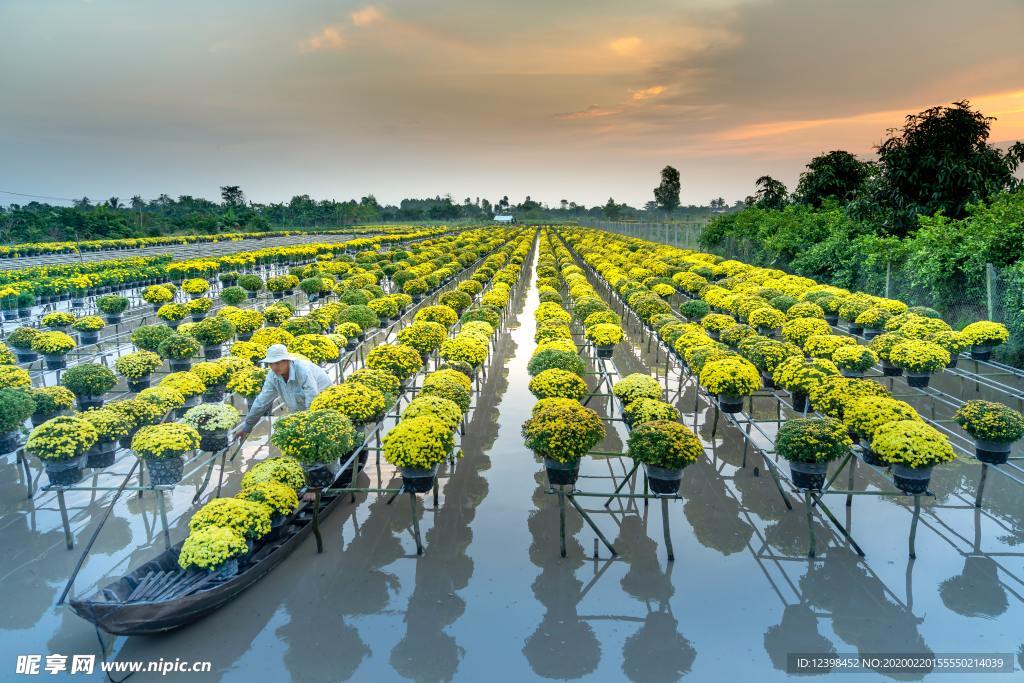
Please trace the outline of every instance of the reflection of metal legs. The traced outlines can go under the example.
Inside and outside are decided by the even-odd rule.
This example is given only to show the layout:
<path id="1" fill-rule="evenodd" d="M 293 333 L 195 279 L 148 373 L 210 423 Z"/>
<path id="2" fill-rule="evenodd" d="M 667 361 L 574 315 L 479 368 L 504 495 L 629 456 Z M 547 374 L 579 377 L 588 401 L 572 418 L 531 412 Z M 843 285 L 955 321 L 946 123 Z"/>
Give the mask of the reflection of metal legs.
<path id="1" fill-rule="evenodd" d="M 74 548 L 74 543 L 70 527 L 70 524 L 63 490 L 59 487 L 57 490 L 57 496 L 61 519 L 65 535 L 67 549 L 70 550 Z"/>
<path id="2" fill-rule="evenodd" d="M 985 463 L 981 463 L 981 471 L 975 501 L 975 507 L 980 508 L 982 504 L 982 498 L 987 476 L 988 465 Z"/>
<path id="3" fill-rule="evenodd" d="M 157 503 L 161 519 L 162 529 L 164 539 L 165 549 L 169 549 L 171 545 L 170 540 L 169 531 L 166 513 L 166 506 L 164 496 L 164 491 L 160 489 L 155 489 L 154 492 L 157 498 Z"/>
<path id="4" fill-rule="evenodd" d="M 808 524 L 809 544 L 808 557 L 815 557 L 816 553 L 816 540 L 814 532 L 812 510 L 811 491 L 805 489 L 804 493 L 806 518 Z"/>
<path id="5" fill-rule="evenodd" d="M 671 539 L 668 508 L 668 498 L 664 497 L 661 499 L 662 505 L 662 511 L 664 538 L 669 562 L 674 561 L 674 553 Z"/>
<path id="6" fill-rule="evenodd" d="M 17 463 L 23 465 L 25 473 L 25 477 L 27 493 L 27 498 L 31 499 L 34 494 L 33 477 L 29 465 L 27 456 L 22 449 L 17 452 Z"/>
<path id="7" fill-rule="evenodd" d="M 417 550 L 417 555 L 423 555 L 423 549 L 421 540 L 419 523 L 417 515 L 416 500 L 416 496 L 414 492 L 410 491 L 409 494 L 411 507 L 412 519 L 414 534 Z"/>
<path id="8" fill-rule="evenodd" d="M 921 509 L 920 502 L 920 495 L 914 495 L 914 512 L 911 525 L 909 537 L 909 557 L 912 559 L 916 559 L 915 541 L 916 537 L 916 532 Z"/>
<path id="9" fill-rule="evenodd" d="M 558 501 L 559 505 L 559 520 L 560 526 L 559 530 L 560 534 L 560 554 L 562 558 L 566 557 L 566 543 L 565 520 L 565 496 L 563 488 L 560 484 L 557 488 Z"/>
<path id="10" fill-rule="evenodd" d="M 321 495 L 321 489 L 317 488 L 314 492 L 313 513 L 312 526 L 317 548 L 317 553 L 323 553 L 323 544 L 319 524 L 319 518 Z"/>
<path id="11" fill-rule="evenodd" d="M 840 523 L 827 506 L 823 502 L 820 493 L 811 493 L 813 500 L 831 522 L 840 532 L 843 536 L 852 546 L 859 556 L 863 557 L 865 553 L 854 540 L 846 527 Z"/>

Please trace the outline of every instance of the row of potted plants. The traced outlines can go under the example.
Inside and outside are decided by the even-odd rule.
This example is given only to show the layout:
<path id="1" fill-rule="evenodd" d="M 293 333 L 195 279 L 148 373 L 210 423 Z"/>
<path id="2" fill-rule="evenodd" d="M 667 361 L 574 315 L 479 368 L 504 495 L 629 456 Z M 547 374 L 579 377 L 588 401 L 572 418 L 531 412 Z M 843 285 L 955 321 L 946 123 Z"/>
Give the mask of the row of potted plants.
<path id="1" fill-rule="evenodd" d="M 749 372 L 768 374 L 771 380 L 792 392 L 796 408 L 806 410 L 806 397 L 811 391 L 834 378 L 852 382 L 857 380 L 842 377 L 836 366 L 830 359 L 804 355 L 807 350 L 824 355 L 834 355 L 839 349 L 853 346 L 848 342 L 834 342 L 823 337 L 832 336 L 826 322 L 815 318 L 797 318 L 782 322 L 782 341 L 765 337 L 752 328 L 744 331 L 730 314 L 708 320 L 712 313 L 703 312 L 700 325 L 660 317 L 651 311 L 644 311 L 637 314 L 657 330 L 697 376 L 719 379 L 716 367 L 729 366 L 728 371 L 721 374 L 731 383 L 743 377 L 747 387 L 756 388 L 754 375 Z M 952 459 L 953 451 L 945 436 L 918 419 L 921 425 L 888 435 L 881 450 L 867 449 L 879 453 L 882 462 L 893 467 L 895 484 L 908 492 L 920 492 L 921 481 L 926 488 L 932 466 Z M 596 262 L 599 258 L 607 281 L 625 295 L 627 304 L 645 284 L 633 286 L 625 270 L 607 258 L 617 252 L 614 246 L 589 235 L 584 247 Z M 655 271 L 660 260 L 638 262 L 636 250 L 620 254 L 621 263 L 640 263 Z M 835 432 L 834 424 L 825 429 L 815 421 L 805 428 L 819 434 Z M 809 479 L 798 473 L 802 483 L 816 483 L 824 478 L 816 473 Z M 784 446 L 779 453 L 791 461 L 802 462 L 792 449 L 786 456 Z M 824 452 L 841 454 L 848 445 L 840 439 L 834 450 Z M 712 296 L 711 300 L 720 307 L 723 302 Z M 812 458 L 817 462 L 826 457 L 820 454 Z M 932 448 L 930 457 L 924 452 L 927 446 Z M 903 451 L 896 447 L 902 438 Z M 719 332 L 717 341 L 710 332 Z M 679 278 L 685 282 L 692 282 L 691 278 Z M 856 415 L 857 409 L 850 409 L 849 413 Z M 617 241 L 609 237 L 605 242 Z"/>

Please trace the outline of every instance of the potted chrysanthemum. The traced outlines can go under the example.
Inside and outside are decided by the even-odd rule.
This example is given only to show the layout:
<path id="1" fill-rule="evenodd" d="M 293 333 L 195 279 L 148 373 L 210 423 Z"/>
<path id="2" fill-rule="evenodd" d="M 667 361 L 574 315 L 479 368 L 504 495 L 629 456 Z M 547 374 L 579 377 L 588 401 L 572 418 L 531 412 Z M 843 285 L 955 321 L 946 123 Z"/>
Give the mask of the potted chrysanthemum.
<path id="1" fill-rule="evenodd" d="M 103 395 L 117 385 L 117 379 L 113 372 L 103 365 L 92 363 L 83 363 L 72 367 L 64 372 L 61 381 L 62 385 L 75 394 L 80 410 L 102 407 L 104 401 Z"/>
<path id="2" fill-rule="evenodd" d="M 337 410 L 321 409 L 297 412 L 284 417 L 275 423 L 270 442 L 279 448 L 282 454 L 296 458 L 303 466 L 310 486 L 319 487 L 331 486 L 340 471 L 339 459 L 350 454 L 362 443 L 363 435 L 354 428 L 349 418 Z"/>
<path id="3" fill-rule="evenodd" d="M 266 482 L 255 483 L 243 488 L 236 496 L 236 498 L 266 505 L 271 511 L 271 533 L 274 534 L 291 519 L 299 506 L 299 502 L 296 490 L 287 484 L 274 481 L 264 481 Z"/>
<path id="4" fill-rule="evenodd" d="M 241 418 L 237 409 L 230 405 L 222 403 L 202 404 L 191 408 L 183 415 L 182 422 L 196 429 L 200 435 L 200 450 L 213 453 L 226 449 L 229 444 L 229 431 L 237 425 Z"/>
<path id="5" fill-rule="evenodd" d="M 1009 332 L 1005 325 L 987 320 L 972 323 L 966 326 L 961 332 L 963 338 L 971 348 L 971 358 L 986 361 L 990 359 L 993 349 L 997 346 L 1006 342 L 1009 338 Z"/>
<path id="6" fill-rule="evenodd" d="M 238 571 L 238 560 L 249 551 L 245 538 L 233 529 L 214 526 L 210 526 L 189 534 L 182 545 L 178 558 L 178 565 L 186 570 L 193 569 L 207 572 L 216 581 L 226 580 L 236 575 Z"/>
<path id="7" fill-rule="evenodd" d="M 921 494 L 927 492 L 933 467 L 941 463 L 953 461 L 956 456 L 947 438 L 936 429 L 919 420 L 907 420 L 887 423 L 876 430 L 872 440 L 872 448 L 881 460 L 891 467 L 895 485 L 903 492 L 909 494 Z"/>
<path id="8" fill-rule="evenodd" d="M 98 433 L 90 423 L 76 417 L 68 416 L 59 416 L 47 421 L 33 430 L 26 443 L 26 451 L 42 461 L 51 484 L 58 486 L 72 486 L 81 480 L 85 453 L 98 441 Z"/>
<path id="9" fill-rule="evenodd" d="M 114 464 L 117 448 L 117 441 L 129 435 L 130 429 L 130 424 L 124 420 L 119 412 L 104 408 L 93 410 L 88 410 L 78 414 L 79 418 L 89 423 L 96 429 L 98 436 L 96 443 L 87 451 L 85 466 L 91 468 L 102 468 Z"/>
<path id="10" fill-rule="evenodd" d="M 698 460 L 704 453 L 702 444 L 690 429 L 675 421 L 656 420 L 643 423 L 630 432 L 628 443 L 628 453 L 631 458 L 643 464 L 652 492 L 659 494 L 674 494 L 678 492 L 683 471 L 686 466 Z"/>
<path id="11" fill-rule="evenodd" d="M 79 332 L 81 345 L 87 345 L 96 344 L 99 340 L 99 332 L 105 327 L 106 323 L 102 317 L 94 315 L 88 315 L 77 319 L 72 325 L 73 329 Z"/>
<path id="12" fill-rule="evenodd" d="M 939 372 L 950 363 L 950 353 L 942 347 L 934 343 L 917 340 L 906 340 L 894 346 L 889 355 L 889 359 L 892 364 L 906 371 L 906 378 L 909 385 L 916 388 L 923 388 L 928 386 L 932 374 Z"/>
<path id="13" fill-rule="evenodd" d="M 211 527 L 227 528 L 239 533 L 245 540 L 248 550 L 251 551 L 256 541 L 260 540 L 270 532 L 272 509 L 263 503 L 235 497 L 237 498 L 214 498 L 197 511 L 189 521 L 190 534 Z"/>
<path id="14" fill-rule="evenodd" d="M 36 402 L 31 394 L 23 389 L 13 388 L 1 388 L 0 393 L 0 454 L 6 454 L 14 451 L 20 446 L 24 431 L 23 423 L 36 410 Z"/>
<path id="15" fill-rule="evenodd" d="M 435 415 L 424 415 L 403 419 L 383 437 L 384 456 L 386 461 L 399 469 L 403 478 L 403 490 L 414 492 L 424 492 L 430 490 L 433 485 L 439 464 L 448 458 L 454 446 L 453 428 Z"/>
<path id="16" fill-rule="evenodd" d="M 200 444 L 200 434 L 192 427 L 184 424 L 171 422 L 142 427 L 132 439 L 131 450 L 146 463 L 149 475 L 149 480 L 152 485 L 173 485 L 179 483 L 183 475 L 185 454 L 198 448 Z"/>
<path id="17" fill-rule="evenodd" d="M 223 316 L 217 315 L 204 319 L 189 331 L 189 335 L 203 346 L 203 354 L 206 359 L 219 359 L 222 355 L 222 345 L 235 335 L 235 327 L 229 319 Z"/>
<path id="18" fill-rule="evenodd" d="M 975 440 L 976 456 L 980 461 L 990 464 L 1002 464 L 1007 462 L 1013 443 L 1024 436 L 1024 416 L 1004 404 L 979 400 L 973 400 L 967 402 L 959 408 L 954 417 L 958 424 Z"/>
<path id="19" fill-rule="evenodd" d="M 699 374 L 700 383 L 710 393 L 716 396 L 723 411 L 729 413 L 739 412 L 742 408 L 744 397 L 761 388 L 761 379 L 757 368 L 748 361 L 737 356 L 728 356 L 705 364 Z"/>
<path id="20" fill-rule="evenodd" d="M 615 345 L 621 343 L 625 337 L 625 333 L 620 325 L 609 323 L 599 323 L 586 328 L 585 335 L 587 339 L 594 346 L 597 357 L 607 359 L 612 357 Z"/>
<path id="21" fill-rule="evenodd" d="M 149 387 L 151 383 L 151 374 L 163 366 L 164 361 L 158 354 L 148 351 L 138 351 L 119 357 L 114 364 L 116 371 L 124 377 L 129 391 L 135 393 Z"/>
<path id="22" fill-rule="evenodd" d="M 852 442 L 842 421 L 830 417 L 823 418 L 800 418 L 787 421 L 780 427 L 775 443 L 775 448 L 779 455 L 789 461 L 793 484 L 798 488 L 820 490 L 824 483 L 827 471 L 828 463 L 838 459 L 849 453 Z"/>
<path id="23" fill-rule="evenodd" d="M 565 398 L 540 399 L 534 406 L 531 416 L 523 425 L 522 430 L 526 446 L 532 449 L 537 456 L 544 458 L 549 482 L 554 485 L 572 485 L 578 477 L 581 458 L 605 436 L 604 423 L 596 412 L 583 406 L 577 401 Z"/>
<path id="24" fill-rule="evenodd" d="M 34 336 L 31 343 L 32 350 L 44 356 L 47 369 L 55 370 L 65 368 L 67 364 L 66 355 L 78 346 L 73 338 L 63 332 L 55 331 L 41 332 Z"/>
<path id="25" fill-rule="evenodd" d="M 17 328 L 6 337 L 6 342 L 14 351 L 18 363 L 29 363 L 35 361 L 38 357 L 38 353 L 32 349 L 32 343 L 34 339 L 40 332 L 37 328 L 23 326 Z"/>

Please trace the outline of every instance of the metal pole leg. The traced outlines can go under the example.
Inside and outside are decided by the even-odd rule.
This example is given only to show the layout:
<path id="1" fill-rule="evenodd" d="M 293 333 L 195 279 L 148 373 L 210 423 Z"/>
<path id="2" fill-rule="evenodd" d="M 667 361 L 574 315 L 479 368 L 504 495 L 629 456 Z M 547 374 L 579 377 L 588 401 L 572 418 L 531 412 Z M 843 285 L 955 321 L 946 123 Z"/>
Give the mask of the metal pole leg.
<path id="1" fill-rule="evenodd" d="M 417 555 L 423 555 L 423 549 L 421 541 L 419 524 L 417 516 L 416 501 L 416 497 L 414 492 L 410 491 L 409 494 L 411 505 L 412 518 L 415 540 L 417 548 Z"/>
<path id="2" fill-rule="evenodd" d="M 570 493 L 567 496 L 569 501 L 585 521 L 600 539 L 610 552 L 614 556 L 618 554 L 615 549 L 600 530 L 586 511 L 584 510 Z"/>
<path id="3" fill-rule="evenodd" d="M 665 543 L 669 562 L 674 561 L 674 553 L 672 543 L 669 523 L 668 502 L 669 502 L 667 497 L 661 497 L 662 506 L 663 526 Z"/>
<path id="4" fill-rule="evenodd" d="M 847 465 L 849 469 L 848 488 L 850 491 L 854 490 L 855 480 L 855 470 L 857 459 L 852 457 L 848 459 L 848 463 Z M 852 494 L 848 494 L 846 497 L 846 506 L 849 507 L 852 505 Z"/>
<path id="5" fill-rule="evenodd" d="M 73 537 L 71 531 L 63 490 L 59 488 L 57 490 L 57 496 L 61 518 L 66 540 L 66 546 L 68 550 L 73 549 L 74 545 Z"/>
<path id="6" fill-rule="evenodd" d="M 624 486 L 628 483 L 630 479 L 639 467 L 639 462 L 634 461 L 633 465 L 629 472 L 625 476 L 622 482 L 620 482 L 613 492 L 613 496 L 621 491 Z M 615 497 L 609 497 L 603 505 L 606 507 L 611 504 Z"/>

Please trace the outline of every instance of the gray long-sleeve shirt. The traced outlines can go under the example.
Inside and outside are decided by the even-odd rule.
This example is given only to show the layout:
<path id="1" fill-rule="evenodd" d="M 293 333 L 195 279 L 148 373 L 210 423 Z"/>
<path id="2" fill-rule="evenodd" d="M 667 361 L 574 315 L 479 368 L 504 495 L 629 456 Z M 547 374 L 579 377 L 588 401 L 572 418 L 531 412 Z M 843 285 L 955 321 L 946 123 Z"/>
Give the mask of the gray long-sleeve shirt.
<path id="1" fill-rule="evenodd" d="M 308 360 L 291 360 L 287 381 L 272 371 L 268 372 L 260 393 L 253 403 L 245 419 L 246 426 L 250 431 L 270 407 L 274 399 L 280 396 L 288 410 L 292 412 L 307 410 L 317 395 L 333 383 L 326 372 Z"/>

